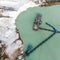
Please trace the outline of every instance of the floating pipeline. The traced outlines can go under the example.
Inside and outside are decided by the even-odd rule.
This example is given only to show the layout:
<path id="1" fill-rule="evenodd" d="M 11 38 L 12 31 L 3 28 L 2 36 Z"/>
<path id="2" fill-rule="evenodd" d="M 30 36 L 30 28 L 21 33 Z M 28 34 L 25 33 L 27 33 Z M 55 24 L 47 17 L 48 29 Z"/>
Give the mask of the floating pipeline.
<path id="1" fill-rule="evenodd" d="M 25 52 L 25 56 L 28 56 L 38 48 L 41 46 L 51 38 L 56 34 L 56 29 L 51 25 L 47 23 L 46 24 L 51 27 L 52 27 L 54 32 L 52 33 L 54 34 L 52 34 L 43 41 L 39 43 L 36 47 L 32 49 L 28 52 L 28 51 Z"/>
<path id="2" fill-rule="evenodd" d="M 40 30 L 51 31 L 49 32 L 54 32 L 54 30 L 43 28 L 39 27 Z M 55 31 L 56 29 L 56 33 L 60 33 L 60 30 L 59 32 L 56 28 Z M 46 24 L 48 25 L 47 22 Z"/>

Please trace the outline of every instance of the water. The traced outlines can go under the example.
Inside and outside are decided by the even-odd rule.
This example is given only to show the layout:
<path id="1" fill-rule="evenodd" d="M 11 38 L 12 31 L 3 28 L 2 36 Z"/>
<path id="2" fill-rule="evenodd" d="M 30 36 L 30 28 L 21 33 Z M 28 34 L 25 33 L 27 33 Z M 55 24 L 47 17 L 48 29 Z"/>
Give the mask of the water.
<path id="1" fill-rule="evenodd" d="M 30 8 L 26 11 L 20 14 L 17 19 L 16 22 L 17 27 L 19 30 L 22 38 L 24 42 L 24 49 L 25 51 L 28 45 L 29 44 L 30 44 L 34 47 L 39 43 L 49 36 L 49 35 L 53 33 L 50 32 L 44 31 L 41 30 L 35 31 L 33 31 L 32 27 L 33 29 L 33 23 L 37 13 L 41 13 L 42 15 L 42 19 L 43 23 L 42 23 L 41 27 L 43 27 L 51 29 L 51 28 L 46 25 L 45 22 L 47 22 L 55 27 L 56 27 L 56 29 L 60 30 L 60 5 L 55 5 L 57 6 L 42 7 L 38 7 Z M 26 60 L 60 60 L 60 37 L 59 39 L 60 35 L 60 34 L 57 34 L 48 41 L 44 44 L 31 54 L 30 55 L 29 57 L 26 57 Z"/>

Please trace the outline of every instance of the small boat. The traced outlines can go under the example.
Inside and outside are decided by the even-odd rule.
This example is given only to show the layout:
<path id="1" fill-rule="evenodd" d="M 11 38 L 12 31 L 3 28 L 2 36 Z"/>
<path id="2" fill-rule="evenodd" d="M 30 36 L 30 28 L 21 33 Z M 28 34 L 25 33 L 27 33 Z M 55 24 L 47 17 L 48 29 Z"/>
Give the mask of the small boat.
<path id="1" fill-rule="evenodd" d="M 42 15 L 38 13 L 34 21 L 33 28 L 33 30 L 38 30 L 41 23 L 42 23 L 41 19 Z"/>

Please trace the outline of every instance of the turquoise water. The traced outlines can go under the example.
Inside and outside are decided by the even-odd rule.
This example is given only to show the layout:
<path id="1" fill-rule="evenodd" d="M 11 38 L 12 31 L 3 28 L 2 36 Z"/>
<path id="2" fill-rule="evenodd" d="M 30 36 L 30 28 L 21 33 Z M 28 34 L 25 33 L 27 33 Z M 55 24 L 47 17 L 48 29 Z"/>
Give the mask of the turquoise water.
<path id="1" fill-rule="evenodd" d="M 52 29 L 46 25 L 45 22 L 47 22 L 55 27 L 56 27 L 56 29 L 60 30 L 60 5 L 58 5 L 56 6 L 42 7 L 38 7 L 30 8 L 26 11 L 21 13 L 18 17 L 16 21 L 17 28 L 19 29 L 21 36 L 24 42 L 24 50 L 26 50 L 26 48 L 28 45 L 29 44 L 30 44 L 34 47 L 39 43 L 49 36 L 51 34 L 53 33 L 51 32 L 39 30 L 37 31 L 33 31 L 32 27 L 33 29 L 33 23 L 37 13 L 41 13 L 42 15 L 42 22 L 43 22 L 41 26 L 42 27 Z M 60 34 L 57 34 L 48 41 L 44 44 L 31 54 L 30 55 L 29 57 L 26 57 L 26 60 L 60 60 Z"/>

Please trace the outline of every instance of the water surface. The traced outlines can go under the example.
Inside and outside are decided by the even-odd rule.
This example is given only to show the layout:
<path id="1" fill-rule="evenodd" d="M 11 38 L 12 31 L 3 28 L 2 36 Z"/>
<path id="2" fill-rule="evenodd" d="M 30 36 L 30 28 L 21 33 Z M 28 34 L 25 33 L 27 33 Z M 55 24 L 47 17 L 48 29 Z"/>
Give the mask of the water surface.
<path id="1" fill-rule="evenodd" d="M 51 29 L 51 28 L 46 25 L 45 22 L 46 22 L 54 26 L 55 28 L 56 26 L 56 29 L 60 30 L 60 5 L 55 5 L 57 6 L 42 7 L 38 7 L 30 8 L 28 10 L 24 12 L 19 15 L 16 21 L 17 28 L 19 29 L 21 36 L 24 42 L 24 50 L 26 50 L 26 48 L 28 45 L 29 44 L 30 44 L 34 47 L 39 43 L 42 41 L 51 34 L 53 33 L 51 32 L 39 30 L 37 31 L 33 31 L 32 27 L 33 29 L 33 23 L 37 13 L 41 13 L 42 15 L 42 23 L 41 27 L 43 27 Z M 35 51 L 28 57 L 25 59 L 30 60 L 60 60 L 60 34 L 57 34 L 48 41 L 40 47 Z"/>

